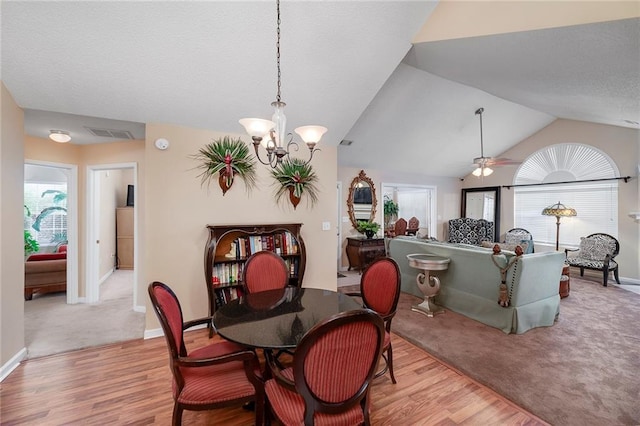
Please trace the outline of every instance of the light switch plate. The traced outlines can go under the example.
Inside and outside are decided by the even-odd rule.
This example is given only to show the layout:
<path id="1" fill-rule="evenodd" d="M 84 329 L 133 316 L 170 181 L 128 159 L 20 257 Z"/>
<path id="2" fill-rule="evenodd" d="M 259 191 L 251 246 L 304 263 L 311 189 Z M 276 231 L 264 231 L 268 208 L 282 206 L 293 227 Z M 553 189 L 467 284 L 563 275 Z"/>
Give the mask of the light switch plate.
<path id="1" fill-rule="evenodd" d="M 322 230 L 325 231 L 329 231 L 331 228 L 330 222 L 326 221 L 324 222 L 322 222 Z"/>

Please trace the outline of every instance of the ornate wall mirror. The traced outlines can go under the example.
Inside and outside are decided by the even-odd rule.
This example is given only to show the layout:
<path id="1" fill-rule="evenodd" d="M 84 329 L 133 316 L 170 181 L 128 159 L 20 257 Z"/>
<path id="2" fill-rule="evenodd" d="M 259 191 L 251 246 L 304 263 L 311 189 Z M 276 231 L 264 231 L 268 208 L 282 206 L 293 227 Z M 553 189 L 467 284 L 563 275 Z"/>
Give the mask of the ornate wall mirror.
<path id="1" fill-rule="evenodd" d="M 480 188 L 468 188 L 462 189 L 462 200 L 461 217 L 465 218 L 482 219 L 494 222 L 495 230 L 494 241 L 499 241 L 500 229 L 500 187 L 482 187 Z"/>
<path id="2" fill-rule="evenodd" d="M 366 176 L 365 172 L 361 170 L 358 176 L 353 179 L 349 188 L 349 193 L 347 201 L 348 211 L 351 222 L 354 229 L 358 229 L 358 222 L 374 221 L 375 217 L 377 202 L 375 188 L 372 180 Z"/>

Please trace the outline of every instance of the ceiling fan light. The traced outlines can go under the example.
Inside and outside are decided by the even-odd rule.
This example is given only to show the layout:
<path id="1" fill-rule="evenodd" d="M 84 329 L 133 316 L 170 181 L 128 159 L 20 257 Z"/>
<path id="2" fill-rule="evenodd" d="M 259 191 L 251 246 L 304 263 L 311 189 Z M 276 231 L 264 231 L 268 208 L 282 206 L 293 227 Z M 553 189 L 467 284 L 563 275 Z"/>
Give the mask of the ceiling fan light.
<path id="1" fill-rule="evenodd" d="M 483 176 L 484 177 L 491 175 L 493 173 L 493 169 L 489 168 L 491 167 L 486 167 L 478 166 L 474 171 L 473 169 L 472 175 L 476 176 L 477 177 Z"/>
<path id="2" fill-rule="evenodd" d="M 50 133 L 49 138 L 54 141 L 60 143 L 64 143 L 68 142 L 72 139 L 71 138 L 68 132 L 60 130 L 50 130 Z"/>

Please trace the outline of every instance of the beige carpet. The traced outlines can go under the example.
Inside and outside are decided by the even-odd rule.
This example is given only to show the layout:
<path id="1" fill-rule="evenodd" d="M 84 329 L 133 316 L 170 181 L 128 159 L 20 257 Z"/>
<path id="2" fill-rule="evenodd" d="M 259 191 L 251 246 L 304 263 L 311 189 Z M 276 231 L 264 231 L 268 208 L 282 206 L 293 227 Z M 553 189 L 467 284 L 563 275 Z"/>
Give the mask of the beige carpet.
<path id="1" fill-rule="evenodd" d="M 116 270 L 100 287 L 100 303 L 66 305 L 66 293 L 34 295 L 33 300 L 25 301 L 25 341 L 29 359 L 89 347 L 124 341 L 143 337 L 146 314 L 133 311 L 133 271 L 125 270 Z"/>
<path id="2" fill-rule="evenodd" d="M 411 311 L 411 305 L 421 302 L 419 298 L 403 293 L 392 326 L 394 332 L 550 423 L 557 426 L 622 425 L 640 425 L 640 295 L 612 286 L 604 287 L 597 281 L 571 277 L 571 296 L 561 300 L 561 312 L 558 320 L 553 327 L 536 328 L 520 335 L 505 334 L 501 331 L 450 311 L 433 318 Z M 345 292 L 355 287 L 340 287 Z"/>

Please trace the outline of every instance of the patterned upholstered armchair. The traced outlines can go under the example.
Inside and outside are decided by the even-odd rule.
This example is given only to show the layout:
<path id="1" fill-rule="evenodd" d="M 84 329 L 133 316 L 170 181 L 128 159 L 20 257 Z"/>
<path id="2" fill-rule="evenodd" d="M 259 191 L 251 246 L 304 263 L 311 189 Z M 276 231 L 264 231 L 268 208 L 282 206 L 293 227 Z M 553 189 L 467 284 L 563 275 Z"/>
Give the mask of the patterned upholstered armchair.
<path id="1" fill-rule="evenodd" d="M 578 249 L 565 249 L 566 259 L 566 263 L 571 266 L 580 268 L 580 275 L 584 276 L 584 269 L 598 270 L 603 272 L 603 286 L 607 286 L 609 273 L 613 271 L 616 282 L 620 284 L 618 268 L 618 264 L 614 259 L 619 253 L 620 246 L 618 240 L 612 236 L 604 233 L 595 233 L 585 237 L 581 237 L 581 241 Z"/>
<path id="2" fill-rule="evenodd" d="M 494 223 L 483 219 L 459 218 L 457 219 L 453 219 L 448 221 L 449 229 L 449 233 L 448 242 L 453 243 L 460 243 L 478 245 L 485 241 L 494 241 Z"/>
<path id="3" fill-rule="evenodd" d="M 527 245 L 523 252 L 526 254 L 534 252 L 534 246 L 533 237 L 531 233 L 527 230 L 522 228 L 513 228 L 506 232 L 505 237 L 505 244 L 512 245 L 522 245 L 520 246 Z"/>

